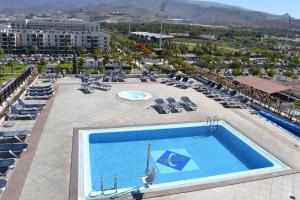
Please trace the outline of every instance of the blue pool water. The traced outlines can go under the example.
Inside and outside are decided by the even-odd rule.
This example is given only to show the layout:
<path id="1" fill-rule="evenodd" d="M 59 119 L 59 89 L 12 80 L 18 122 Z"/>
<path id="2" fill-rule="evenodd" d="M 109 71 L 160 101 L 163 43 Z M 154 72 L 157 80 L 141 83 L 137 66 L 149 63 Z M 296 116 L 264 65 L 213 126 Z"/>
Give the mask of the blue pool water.
<path id="1" fill-rule="evenodd" d="M 150 155 L 151 155 L 150 167 L 156 167 L 158 174 L 155 184 L 165 183 L 206 177 L 265 168 L 271 168 L 278 164 L 271 159 L 265 154 L 240 137 L 233 133 L 231 128 L 221 125 L 213 132 L 209 131 L 208 127 L 203 125 L 193 125 L 191 126 L 177 126 L 153 128 L 149 128 L 134 130 L 128 129 L 115 131 L 111 132 L 107 130 L 101 133 L 101 129 L 96 133 L 91 133 L 88 137 L 91 185 L 91 189 L 95 191 L 100 191 L 100 178 L 104 177 L 104 185 L 105 189 L 113 187 L 113 177 L 117 174 L 118 180 L 119 188 L 127 188 L 131 187 L 142 186 L 141 176 L 145 174 L 147 155 L 147 145 L 151 145 Z"/>
<path id="2" fill-rule="evenodd" d="M 118 94 L 119 97 L 122 98 L 130 100 L 146 100 L 153 97 L 152 96 L 150 93 L 142 91 L 134 90 L 130 91 L 123 91 L 119 93 Z"/>

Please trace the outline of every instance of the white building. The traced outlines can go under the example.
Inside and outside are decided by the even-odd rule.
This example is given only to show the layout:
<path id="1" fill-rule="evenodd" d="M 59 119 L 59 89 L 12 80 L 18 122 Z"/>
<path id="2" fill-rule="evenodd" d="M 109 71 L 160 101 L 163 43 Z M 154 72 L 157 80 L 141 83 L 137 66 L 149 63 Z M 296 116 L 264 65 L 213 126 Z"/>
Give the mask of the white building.
<path id="1" fill-rule="evenodd" d="M 99 48 L 103 50 L 109 50 L 110 36 L 106 33 L 100 31 L 100 23 L 94 22 L 89 22 L 81 20 L 64 20 L 42 19 L 25 19 L 23 20 L 12 20 L 7 24 L 0 27 L 0 42 L 5 50 L 10 52 L 19 51 L 25 48 L 31 49 L 35 45 L 39 51 L 68 51 L 83 48 L 90 50 L 95 48 Z"/>

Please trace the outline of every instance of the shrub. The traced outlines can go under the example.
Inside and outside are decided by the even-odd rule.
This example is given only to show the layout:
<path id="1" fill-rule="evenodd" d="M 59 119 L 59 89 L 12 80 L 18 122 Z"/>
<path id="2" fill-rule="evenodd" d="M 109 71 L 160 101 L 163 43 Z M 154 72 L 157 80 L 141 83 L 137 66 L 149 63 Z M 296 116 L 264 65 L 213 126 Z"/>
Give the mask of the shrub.
<path id="1" fill-rule="evenodd" d="M 300 100 L 296 100 L 294 103 L 294 104 L 296 107 L 300 107 Z"/>

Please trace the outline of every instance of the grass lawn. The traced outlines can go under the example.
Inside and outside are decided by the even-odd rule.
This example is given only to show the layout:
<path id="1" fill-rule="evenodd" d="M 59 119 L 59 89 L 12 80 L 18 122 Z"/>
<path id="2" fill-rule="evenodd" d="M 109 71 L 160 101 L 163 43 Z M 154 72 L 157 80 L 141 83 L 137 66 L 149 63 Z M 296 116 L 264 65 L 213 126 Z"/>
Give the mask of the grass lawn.
<path id="1" fill-rule="evenodd" d="M 9 75 L 5 75 L 0 77 L 0 85 L 1 85 L 7 81 L 10 80 L 12 80 L 19 76 L 19 74 L 13 74 L 15 75 L 10 74 Z"/>
<path id="2" fill-rule="evenodd" d="M 27 65 L 15 64 L 14 64 L 13 68 L 13 72 L 16 73 L 22 73 L 24 70 L 26 66 Z M 6 65 L 2 65 L 1 67 L 0 65 L 0 69 L 3 70 L 4 73 L 12 73 L 12 70 L 10 66 Z"/>
<path id="3" fill-rule="evenodd" d="M 0 85 L 1 85 L 5 82 L 9 80 L 15 79 L 17 77 L 22 73 L 23 73 L 23 72 L 26 67 L 26 65 L 16 64 L 14 64 L 13 68 L 13 72 L 12 74 L 12 70 L 10 66 L 6 65 L 0 65 L 0 69 L 2 73 L 1 74 L 0 81 Z M 5 74 L 2 74 L 3 73 Z"/>

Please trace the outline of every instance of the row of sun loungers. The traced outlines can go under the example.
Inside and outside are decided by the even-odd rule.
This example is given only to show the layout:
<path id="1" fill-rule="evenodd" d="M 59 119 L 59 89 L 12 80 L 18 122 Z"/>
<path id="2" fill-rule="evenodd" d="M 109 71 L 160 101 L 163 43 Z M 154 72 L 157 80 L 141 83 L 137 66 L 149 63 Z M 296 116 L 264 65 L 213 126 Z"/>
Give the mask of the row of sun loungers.
<path id="1" fill-rule="evenodd" d="M 103 82 L 124 82 L 126 79 L 126 77 L 124 73 L 115 71 L 108 71 L 103 77 Z"/>
<path id="2" fill-rule="evenodd" d="M 107 91 L 111 90 L 112 86 L 99 81 L 99 80 L 89 83 L 87 82 L 82 82 L 80 90 L 84 93 L 86 94 L 90 94 L 94 93 L 94 89 L 102 90 L 103 91 Z"/>
<path id="3" fill-rule="evenodd" d="M 26 143 L 27 138 L 31 135 L 31 131 L 29 130 L 0 131 L 0 191 L 5 190 L 7 184 L 7 180 L 5 178 L 8 172 L 13 169 L 18 158 L 20 158 L 22 153 L 28 148 L 28 143 Z M 23 120 L 32 120 L 36 119 L 42 110 L 46 105 L 42 103 L 30 103 L 19 98 L 15 103 L 16 104 L 11 105 L 9 110 L 6 114 L 8 120 L 14 120 L 18 119 Z M 54 95 L 53 86 L 51 85 L 44 86 L 33 86 L 28 88 L 26 92 L 26 97 L 35 97 L 42 96 L 40 97 L 50 96 Z"/>
<path id="4" fill-rule="evenodd" d="M 153 82 L 156 82 L 157 80 L 157 76 L 155 71 L 148 72 L 144 71 L 142 75 L 140 76 L 140 80 L 143 82 L 147 82 L 148 80 L 148 79 Z"/>
<path id="5" fill-rule="evenodd" d="M 42 100 L 44 99 L 46 100 L 52 97 L 51 96 L 55 95 L 54 94 L 53 86 L 52 85 L 48 85 L 46 86 L 32 86 L 28 88 L 25 97 L 27 99 L 33 99 L 31 100 L 38 99 L 36 100 L 40 99 Z"/>
<path id="6" fill-rule="evenodd" d="M 170 77 L 163 79 L 161 79 L 160 83 L 162 83 L 170 86 L 174 86 L 179 88 L 186 89 L 192 87 L 194 84 L 194 80 L 190 80 L 188 76 L 176 75 L 178 76 L 171 75 Z"/>
<path id="7" fill-rule="evenodd" d="M 166 102 L 164 99 L 160 98 L 155 99 L 155 105 L 160 113 L 180 112 L 184 109 L 188 111 L 194 111 L 199 107 L 186 96 L 182 96 L 184 97 L 181 97 L 179 102 L 174 99 L 175 98 L 170 97 L 166 99 Z"/>
<path id="8" fill-rule="evenodd" d="M 4 191 L 6 187 L 7 183 L 7 179 L 5 179 L 6 176 L 9 171 L 14 168 L 17 159 L 21 157 L 22 152 L 26 151 L 28 144 L 24 141 L 30 136 L 31 132 L 30 130 L 21 130 L 19 131 L 0 131 L 0 192 Z"/>
<path id="9" fill-rule="evenodd" d="M 9 120 L 17 120 L 15 119 L 25 120 L 30 119 L 28 120 L 33 120 L 37 118 L 41 111 L 45 106 L 45 104 L 38 104 L 34 103 L 34 104 L 24 102 L 22 99 L 18 99 L 16 103 L 13 105 L 11 105 L 9 112 L 5 115 L 7 116 Z M 47 85 L 49 86 L 37 86 L 29 87 L 27 91 L 25 99 L 47 99 L 51 97 L 54 93 L 52 85 Z"/>
<path id="10" fill-rule="evenodd" d="M 218 84 L 214 82 L 210 81 L 207 82 L 207 83 L 203 85 L 198 85 L 197 87 L 193 88 L 199 92 L 201 92 L 210 98 L 220 102 L 224 107 L 231 108 L 246 108 L 249 101 L 249 98 L 242 95 L 241 94 L 240 96 L 236 90 L 231 90 L 227 88 L 224 88 L 222 84 Z"/>

